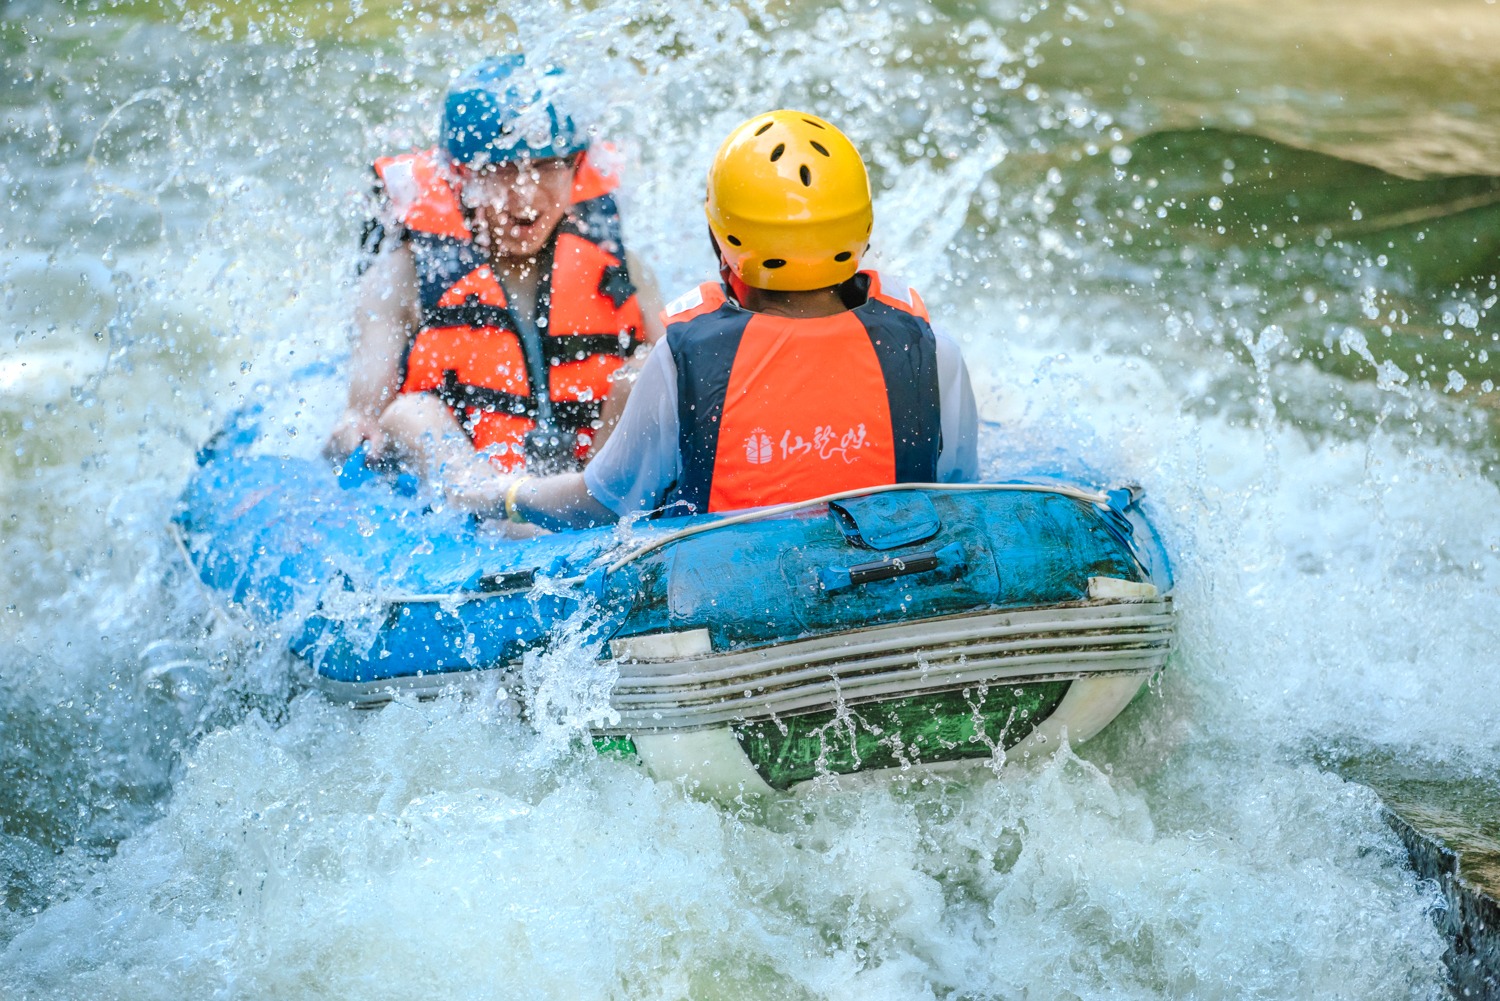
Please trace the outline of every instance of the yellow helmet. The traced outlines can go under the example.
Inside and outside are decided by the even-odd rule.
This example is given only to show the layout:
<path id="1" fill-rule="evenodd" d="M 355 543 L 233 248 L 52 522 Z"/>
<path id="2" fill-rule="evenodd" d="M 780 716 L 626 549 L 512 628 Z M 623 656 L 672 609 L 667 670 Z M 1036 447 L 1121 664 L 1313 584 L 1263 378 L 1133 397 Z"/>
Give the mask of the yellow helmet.
<path id="1" fill-rule="evenodd" d="M 756 116 L 736 128 L 720 147 L 708 174 L 706 209 L 709 226 L 730 269 L 752 288 L 782 291 L 806 291 L 834 286 L 853 276 L 867 247 L 874 217 L 867 173 L 858 151 L 844 134 L 824 119 L 787 109 Z"/>

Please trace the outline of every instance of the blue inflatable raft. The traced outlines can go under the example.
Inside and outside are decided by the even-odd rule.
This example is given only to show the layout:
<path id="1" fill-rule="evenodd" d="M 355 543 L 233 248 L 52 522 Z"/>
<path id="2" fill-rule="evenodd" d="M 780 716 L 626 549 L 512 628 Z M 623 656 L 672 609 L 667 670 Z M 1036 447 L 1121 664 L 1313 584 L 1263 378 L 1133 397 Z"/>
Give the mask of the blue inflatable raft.
<path id="1" fill-rule="evenodd" d="M 669 519 L 518 541 L 503 539 L 466 516 L 439 511 L 386 477 L 338 474 L 324 461 L 266 454 L 254 411 L 237 416 L 202 453 L 173 524 L 201 581 L 258 620 L 279 623 L 318 686 L 332 698 L 362 705 L 508 681 L 527 655 L 566 634 L 618 668 L 607 716 L 592 731 L 596 747 L 637 757 L 659 775 L 685 777 L 719 791 L 783 789 L 823 774 L 950 763 L 1089 738 L 1118 714 L 1169 655 L 1173 623 L 1168 562 L 1131 489 L 1100 491 L 1061 481 L 905 486 L 738 514 Z"/>

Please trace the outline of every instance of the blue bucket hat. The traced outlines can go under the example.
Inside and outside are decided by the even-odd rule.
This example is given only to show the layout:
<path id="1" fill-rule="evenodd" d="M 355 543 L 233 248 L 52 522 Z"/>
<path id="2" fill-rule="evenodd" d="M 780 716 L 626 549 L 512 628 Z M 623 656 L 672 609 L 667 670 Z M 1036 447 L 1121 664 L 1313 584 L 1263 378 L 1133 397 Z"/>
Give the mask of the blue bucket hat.
<path id="1" fill-rule="evenodd" d="M 572 118 L 555 104 L 547 92 L 562 74 L 561 68 L 549 67 L 539 73 L 526 68 L 522 53 L 486 58 L 464 72 L 452 85 L 446 95 L 442 127 L 442 145 L 454 162 L 474 166 L 528 159 L 562 158 L 584 151 L 589 145 L 587 134 L 576 126 Z"/>

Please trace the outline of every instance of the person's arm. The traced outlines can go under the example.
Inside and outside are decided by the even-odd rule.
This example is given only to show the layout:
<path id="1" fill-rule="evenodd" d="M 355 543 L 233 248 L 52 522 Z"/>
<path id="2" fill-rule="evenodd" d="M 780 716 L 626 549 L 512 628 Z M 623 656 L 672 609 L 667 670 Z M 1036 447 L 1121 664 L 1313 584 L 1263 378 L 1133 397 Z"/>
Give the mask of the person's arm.
<path id="1" fill-rule="evenodd" d="M 942 445 L 937 464 L 937 481 L 945 483 L 977 481 L 979 476 L 977 407 L 968 371 L 956 342 L 943 333 L 936 332 L 936 348 L 941 416 Z"/>
<path id="2" fill-rule="evenodd" d="M 498 504 L 482 512 L 494 517 L 516 517 L 551 529 L 584 527 L 611 523 L 624 516 L 648 511 L 658 506 L 680 474 L 675 362 L 666 343 L 660 343 L 648 357 L 615 435 L 583 473 L 548 477 L 525 476 L 507 479 Z"/>
<path id="3" fill-rule="evenodd" d="M 503 503 L 504 493 L 512 478 L 502 473 L 483 455 L 477 451 L 447 404 L 429 392 L 400 395 L 379 417 L 379 427 L 388 451 L 416 471 L 428 482 L 440 489 L 449 502 L 464 510 L 480 513 L 492 512 Z"/>
<path id="4" fill-rule="evenodd" d="M 494 512 L 497 516 L 508 516 L 514 510 L 523 521 L 551 530 L 592 527 L 617 522 L 617 515 L 590 495 L 581 473 L 569 473 L 547 477 L 523 476 L 507 485 L 510 503 L 502 495 L 500 508 Z"/>
<path id="5" fill-rule="evenodd" d="M 502 473 L 483 455 L 475 450 L 447 404 L 429 393 L 404 394 L 386 409 L 379 421 L 393 451 L 441 491 L 447 502 L 459 509 L 492 519 L 507 519 L 518 507 L 528 523 L 549 529 L 578 528 L 613 522 L 616 516 L 589 496 L 580 473 L 543 477 Z"/>
<path id="6" fill-rule="evenodd" d="M 400 362 L 421 321 L 415 260 L 408 246 L 400 245 L 380 253 L 360 281 L 355 310 L 356 342 L 349 361 L 349 389 L 347 406 L 329 437 L 324 451 L 335 461 L 343 461 L 364 442 L 369 441 L 372 454 L 380 454 L 387 447 L 380 421 L 380 416 L 399 392 Z"/>

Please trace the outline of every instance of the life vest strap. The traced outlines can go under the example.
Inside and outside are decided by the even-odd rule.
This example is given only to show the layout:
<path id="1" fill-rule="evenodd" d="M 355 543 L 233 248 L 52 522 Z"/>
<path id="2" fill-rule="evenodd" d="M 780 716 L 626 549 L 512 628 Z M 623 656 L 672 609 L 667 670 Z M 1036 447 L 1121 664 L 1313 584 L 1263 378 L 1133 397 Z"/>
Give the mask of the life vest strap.
<path id="1" fill-rule="evenodd" d="M 542 338 L 542 355 L 547 363 L 553 365 L 577 361 L 579 353 L 590 355 L 606 355 L 623 358 L 631 356 L 640 342 L 633 329 L 625 334 L 571 334 L 547 335 Z M 433 308 L 426 314 L 432 321 L 428 326 L 433 329 L 452 327 L 496 328 L 516 333 L 511 316 L 502 308 L 481 304 Z"/>
<path id="2" fill-rule="evenodd" d="M 444 373 L 444 383 L 434 390 L 435 394 L 453 409 L 467 412 L 476 411 L 506 414 L 534 419 L 534 401 L 531 397 L 508 393 L 486 387 L 468 385 L 458 381 L 456 372 L 449 370 Z M 587 428 L 599 417 L 603 400 L 585 401 L 552 401 L 553 417 L 561 426 Z"/>
<path id="3" fill-rule="evenodd" d="M 433 390 L 436 395 L 455 410 L 473 410 L 527 416 L 534 404 L 530 397 L 460 382 L 456 370 L 445 370 L 442 385 Z"/>
<path id="4" fill-rule="evenodd" d="M 592 434 L 594 422 L 600 419 L 603 400 L 592 400 L 590 401 L 552 401 L 552 407 L 555 421 L 562 427 L 576 428 L 585 433 Z"/>
<path id="5" fill-rule="evenodd" d="M 608 355 L 627 358 L 635 349 L 638 343 L 633 331 L 625 334 L 577 334 L 547 335 L 542 338 L 543 356 L 550 365 L 578 361 L 578 354 L 591 355 Z"/>
<path id="6" fill-rule="evenodd" d="M 453 327 L 498 328 L 514 332 L 514 322 L 509 312 L 503 307 L 479 303 L 467 303 L 454 306 L 434 306 L 423 311 L 423 328 L 430 329 Z"/>

